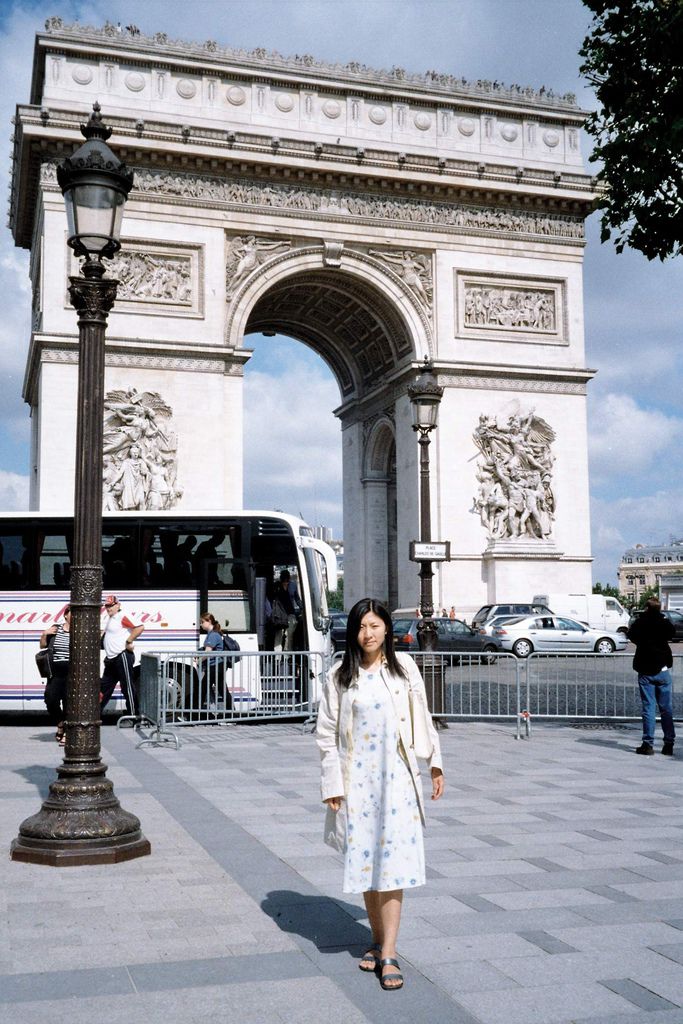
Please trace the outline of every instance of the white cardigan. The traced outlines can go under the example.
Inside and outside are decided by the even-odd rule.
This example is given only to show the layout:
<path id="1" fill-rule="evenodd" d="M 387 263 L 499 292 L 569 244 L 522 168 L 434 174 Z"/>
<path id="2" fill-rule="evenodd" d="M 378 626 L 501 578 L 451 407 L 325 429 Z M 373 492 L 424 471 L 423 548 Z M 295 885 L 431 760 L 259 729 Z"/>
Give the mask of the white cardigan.
<path id="1" fill-rule="evenodd" d="M 321 753 L 321 788 L 322 800 L 347 795 L 347 765 L 352 753 L 352 719 L 353 705 L 358 689 L 358 680 L 353 680 L 347 689 L 342 689 L 337 680 L 339 663 L 328 674 L 319 707 L 315 737 Z M 428 709 L 424 681 L 413 659 L 407 654 L 397 652 L 397 659 L 407 672 L 408 680 L 392 675 L 384 664 L 379 674 L 391 696 L 400 736 L 416 791 L 423 825 L 425 821 L 419 766 L 413 748 L 409 693 L 412 693 L 414 715 L 424 714 L 428 732 L 433 744 L 432 755 L 428 762 L 429 768 L 443 769 L 439 739 Z"/>

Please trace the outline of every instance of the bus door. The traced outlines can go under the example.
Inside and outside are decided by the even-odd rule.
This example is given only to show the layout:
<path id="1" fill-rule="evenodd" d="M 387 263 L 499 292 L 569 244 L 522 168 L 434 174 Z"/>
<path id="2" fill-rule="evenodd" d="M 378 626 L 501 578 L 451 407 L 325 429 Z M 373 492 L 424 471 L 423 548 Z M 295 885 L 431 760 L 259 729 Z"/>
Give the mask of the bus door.
<path id="1" fill-rule="evenodd" d="M 218 621 L 223 631 L 229 633 L 239 644 L 242 651 L 258 651 L 258 641 L 254 616 L 246 579 L 241 563 L 231 558 L 219 556 L 203 559 L 197 564 L 199 580 L 197 623 L 198 631 L 201 612 L 209 612 Z M 237 710 L 246 710 L 255 706 L 260 699 L 261 688 L 258 658 L 244 658 L 225 673 L 225 682 L 232 696 L 233 707 Z M 205 636 L 199 632 L 198 647 L 203 648 Z"/>

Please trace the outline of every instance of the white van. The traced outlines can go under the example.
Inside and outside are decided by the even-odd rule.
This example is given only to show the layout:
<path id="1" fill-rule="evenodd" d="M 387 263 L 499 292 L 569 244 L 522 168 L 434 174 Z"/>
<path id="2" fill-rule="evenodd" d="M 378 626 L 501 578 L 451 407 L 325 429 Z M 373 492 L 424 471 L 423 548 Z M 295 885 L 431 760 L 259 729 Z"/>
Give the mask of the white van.
<path id="1" fill-rule="evenodd" d="M 550 593 L 535 596 L 533 601 L 545 603 L 552 610 L 553 614 L 567 616 L 588 624 L 591 628 L 602 629 L 609 631 L 627 633 L 630 615 L 615 598 L 599 594 L 572 594 Z"/>

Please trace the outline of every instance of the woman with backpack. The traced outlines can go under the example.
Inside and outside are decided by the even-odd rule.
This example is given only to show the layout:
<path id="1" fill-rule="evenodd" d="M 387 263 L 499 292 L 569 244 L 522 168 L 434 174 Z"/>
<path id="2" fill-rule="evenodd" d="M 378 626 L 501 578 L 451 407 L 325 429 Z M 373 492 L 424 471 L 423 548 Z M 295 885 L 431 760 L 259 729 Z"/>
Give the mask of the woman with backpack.
<path id="1" fill-rule="evenodd" d="M 221 658 L 211 659 L 201 659 L 199 666 L 200 688 L 202 696 L 202 703 L 208 707 L 212 701 L 217 703 L 219 694 L 224 695 L 225 701 L 225 710 L 232 709 L 232 698 L 229 690 L 225 685 L 225 659 Z M 219 623 L 211 613 L 203 612 L 200 616 L 200 628 L 202 632 L 207 634 L 202 651 L 218 653 L 227 650 L 234 649 L 225 642 L 227 633 L 224 638 L 223 631 Z"/>

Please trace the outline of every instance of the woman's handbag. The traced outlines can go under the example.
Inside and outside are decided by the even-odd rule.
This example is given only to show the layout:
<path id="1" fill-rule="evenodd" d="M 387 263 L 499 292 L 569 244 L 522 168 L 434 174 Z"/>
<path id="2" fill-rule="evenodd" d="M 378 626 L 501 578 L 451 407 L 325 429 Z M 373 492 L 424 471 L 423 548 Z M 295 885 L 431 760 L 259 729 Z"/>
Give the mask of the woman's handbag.
<path id="1" fill-rule="evenodd" d="M 409 700 L 413 742 L 413 750 L 416 757 L 428 761 L 432 756 L 434 748 L 433 741 L 430 735 L 428 717 L 429 713 L 420 694 L 415 698 L 412 688 L 409 687 Z"/>
<path id="2" fill-rule="evenodd" d="M 335 812 L 327 803 L 324 825 L 324 843 L 339 852 L 345 854 L 346 846 L 347 816 L 346 805 L 346 800 L 343 798 L 339 810 Z"/>
<path id="3" fill-rule="evenodd" d="M 36 664 L 41 677 L 48 679 L 53 675 L 52 652 L 52 645 L 54 638 L 54 633 L 48 637 L 47 647 L 39 649 L 35 656 Z"/>

